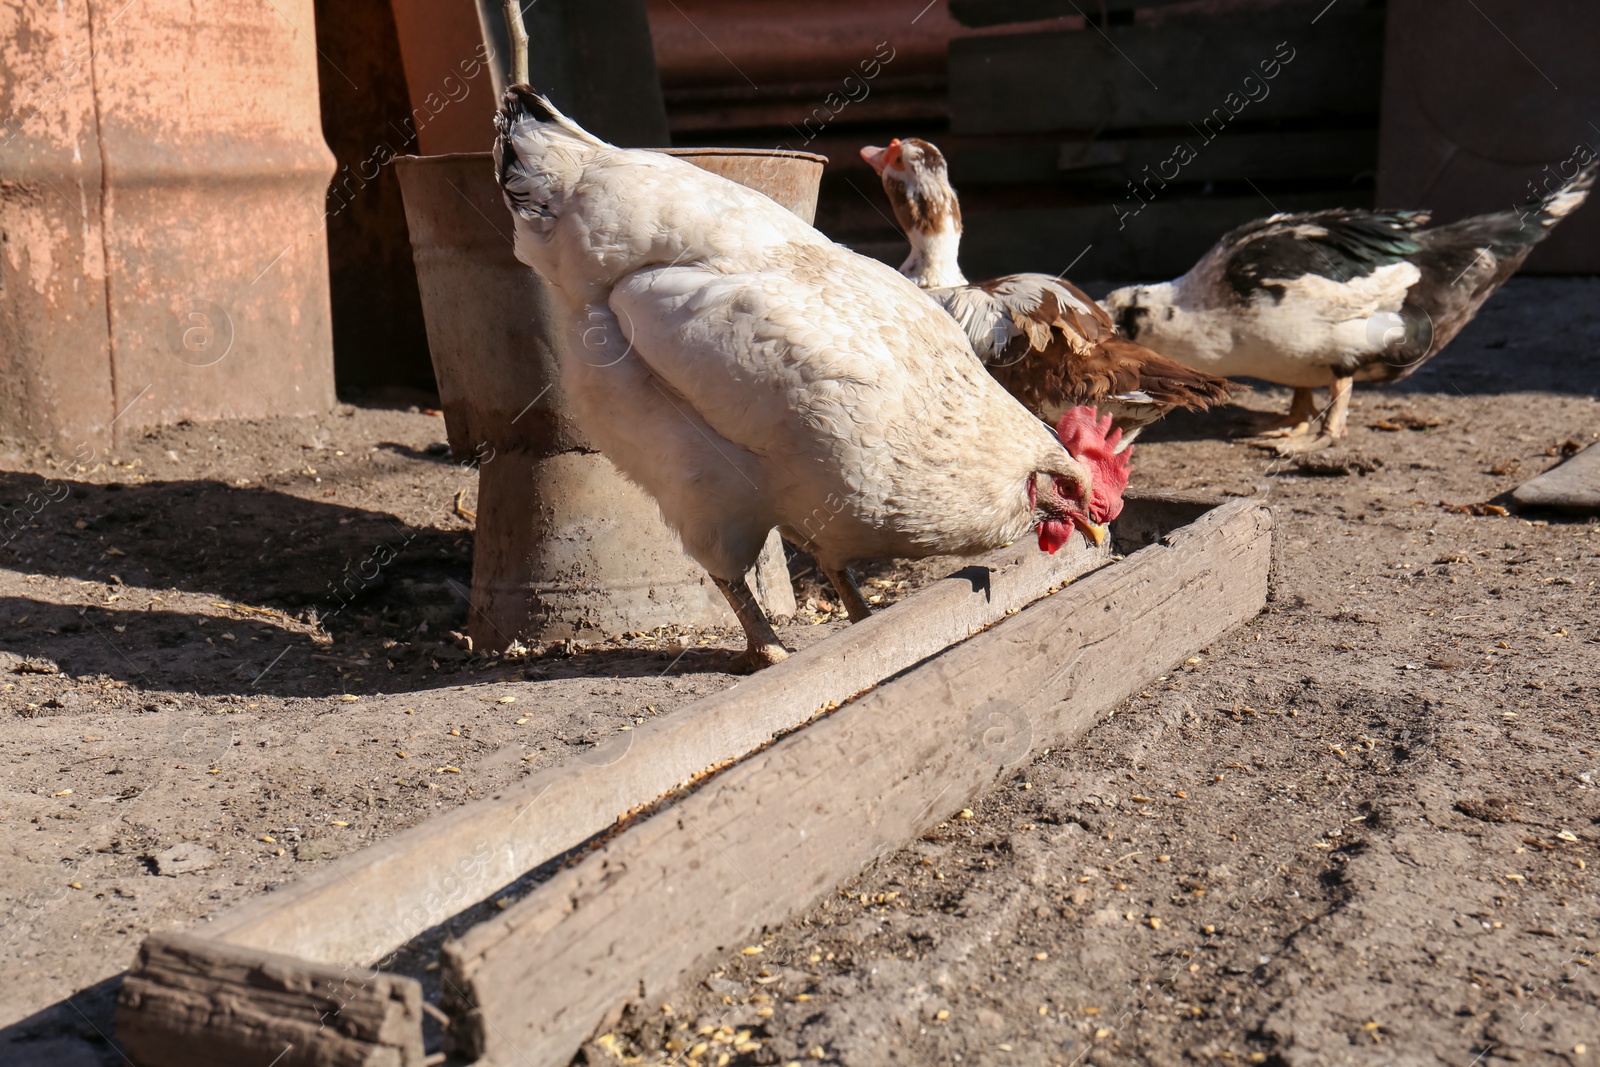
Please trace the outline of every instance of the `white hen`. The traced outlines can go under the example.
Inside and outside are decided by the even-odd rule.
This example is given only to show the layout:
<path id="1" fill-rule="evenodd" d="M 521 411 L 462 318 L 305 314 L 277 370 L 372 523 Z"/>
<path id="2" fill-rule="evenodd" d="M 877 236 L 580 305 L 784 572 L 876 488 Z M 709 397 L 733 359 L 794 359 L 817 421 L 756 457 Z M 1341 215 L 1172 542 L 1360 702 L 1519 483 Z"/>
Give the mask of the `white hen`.
<path id="1" fill-rule="evenodd" d="M 858 559 L 977 553 L 1037 531 L 1043 548 L 1054 552 L 1076 527 L 1097 538 L 1114 509 L 1090 496 L 1092 476 L 1043 425 L 990 378 L 958 326 L 894 270 L 835 244 L 765 196 L 663 154 L 619 149 L 593 137 L 524 86 L 513 86 L 497 119 L 496 169 L 515 223 L 515 254 L 549 283 L 570 327 L 562 383 L 583 429 L 620 470 L 656 498 L 665 519 L 731 602 L 749 641 L 738 665 L 752 670 L 786 656 L 745 579 L 772 527 L 814 554 L 856 620 L 868 612 L 846 569 Z"/>

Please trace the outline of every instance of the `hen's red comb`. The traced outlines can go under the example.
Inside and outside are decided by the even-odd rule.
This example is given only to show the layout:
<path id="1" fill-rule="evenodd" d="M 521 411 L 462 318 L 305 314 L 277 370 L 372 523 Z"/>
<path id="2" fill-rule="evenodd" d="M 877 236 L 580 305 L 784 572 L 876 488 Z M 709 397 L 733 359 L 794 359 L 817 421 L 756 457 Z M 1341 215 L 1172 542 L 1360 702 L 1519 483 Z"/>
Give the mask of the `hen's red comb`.
<path id="1" fill-rule="evenodd" d="M 1123 506 L 1122 495 L 1129 482 L 1132 446 L 1121 452 L 1115 451 L 1122 438 L 1121 429 L 1112 429 L 1112 415 L 1097 417 L 1096 408 L 1081 406 L 1065 411 L 1057 425 L 1056 432 L 1059 441 L 1073 457 L 1090 468 L 1093 478 L 1090 506 L 1090 518 L 1099 523 L 1108 523 L 1119 515 Z"/>

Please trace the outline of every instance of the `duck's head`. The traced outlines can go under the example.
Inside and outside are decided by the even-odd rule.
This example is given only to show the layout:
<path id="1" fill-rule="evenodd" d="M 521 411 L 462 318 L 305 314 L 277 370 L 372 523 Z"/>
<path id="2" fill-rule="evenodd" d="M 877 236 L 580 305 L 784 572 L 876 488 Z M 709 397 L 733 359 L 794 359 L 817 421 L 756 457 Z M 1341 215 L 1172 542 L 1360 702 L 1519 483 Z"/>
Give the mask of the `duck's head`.
<path id="1" fill-rule="evenodd" d="M 1106 296 L 1101 303 L 1113 317 L 1118 330 L 1124 337 L 1149 347 L 1157 347 L 1154 343 L 1158 336 L 1166 332 L 1163 327 L 1175 318 L 1177 290 L 1172 282 L 1130 286 L 1117 289 Z"/>
<path id="2" fill-rule="evenodd" d="M 885 147 L 866 146 L 859 150 L 863 159 L 877 172 L 898 220 L 914 250 L 902 271 L 926 288 L 965 284 L 955 260 L 963 225 L 957 195 L 950 182 L 945 158 L 936 146 L 919 138 L 895 139 Z"/>

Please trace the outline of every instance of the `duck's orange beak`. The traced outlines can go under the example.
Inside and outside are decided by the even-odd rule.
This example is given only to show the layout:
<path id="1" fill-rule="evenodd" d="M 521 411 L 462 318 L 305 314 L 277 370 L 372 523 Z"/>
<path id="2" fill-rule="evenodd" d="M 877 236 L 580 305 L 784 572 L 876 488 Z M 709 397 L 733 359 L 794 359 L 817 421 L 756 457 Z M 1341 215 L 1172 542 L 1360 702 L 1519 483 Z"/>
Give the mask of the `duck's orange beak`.
<path id="1" fill-rule="evenodd" d="M 860 156 L 880 175 L 888 168 L 894 166 L 899 163 L 901 155 L 901 144 L 899 139 L 894 139 L 887 147 L 866 146 L 860 149 Z"/>

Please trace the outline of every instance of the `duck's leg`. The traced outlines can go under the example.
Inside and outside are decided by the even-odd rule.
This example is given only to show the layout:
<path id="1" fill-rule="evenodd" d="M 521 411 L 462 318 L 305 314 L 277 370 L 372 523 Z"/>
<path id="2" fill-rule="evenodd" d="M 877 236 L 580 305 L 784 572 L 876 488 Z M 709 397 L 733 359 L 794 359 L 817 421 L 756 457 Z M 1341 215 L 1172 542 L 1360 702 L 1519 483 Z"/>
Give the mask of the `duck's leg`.
<path id="1" fill-rule="evenodd" d="M 848 567 L 842 566 L 834 569 L 819 562 L 819 566 L 834 587 L 846 609 L 851 623 L 863 621 L 871 616 L 871 609 L 863 597 Z"/>
<path id="2" fill-rule="evenodd" d="M 742 577 L 732 582 L 712 575 L 713 581 L 729 602 L 747 637 L 747 649 L 742 653 L 735 654 L 729 669 L 732 674 L 748 674 L 786 659 L 789 654 L 782 646 L 763 609 L 750 590 L 747 581 Z"/>
<path id="3" fill-rule="evenodd" d="M 1349 409 L 1352 400 L 1354 378 L 1350 376 L 1340 376 L 1335 378 L 1330 391 L 1330 406 L 1324 418 L 1323 433 L 1335 442 L 1343 440 L 1348 434 L 1347 426 Z"/>
<path id="4" fill-rule="evenodd" d="M 1280 442 L 1276 449 L 1280 456 L 1300 455 L 1327 449 L 1347 437 L 1348 412 L 1353 391 L 1353 376 L 1336 376 L 1330 388 L 1329 404 L 1321 416 L 1319 432 L 1314 435 L 1307 434 Z"/>
<path id="5" fill-rule="evenodd" d="M 1296 437 L 1309 433 L 1317 411 L 1312 388 L 1295 387 L 1289 412 L 1285 416 L 1270 417 L 1258 425 L 1252 436 L 1264 438 Z"/>

